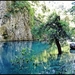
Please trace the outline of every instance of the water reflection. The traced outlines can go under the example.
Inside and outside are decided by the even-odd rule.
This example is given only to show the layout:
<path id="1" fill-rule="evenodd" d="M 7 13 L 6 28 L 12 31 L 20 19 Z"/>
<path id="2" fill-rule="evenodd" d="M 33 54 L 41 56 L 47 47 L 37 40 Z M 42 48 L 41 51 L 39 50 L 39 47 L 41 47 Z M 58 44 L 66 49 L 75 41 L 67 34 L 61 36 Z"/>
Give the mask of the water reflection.
<path id="1" fill-rule="evenodd" d="M 75 74 L 75 56 L 74 58 L 75 54 L 67 53 L 62 54 L 61 56 L 55 55 L 51 55 L 49 59 L 48 57 L 48 63 L 47 61 L 46 66 L 44 65 L 46 68 L 44 68 L 43 74 Z"/>
<path id="2" fill-rule="evenodd" d="M 21 56 L 21 50 L 24 48 L 29 48 L 30 50 L 31 51 L 32 51 L 30 55 L 31 56 L 32 55 L 36 55 L 40 52 L 44 50 L 44 49 L 49 47 L 48 44 L 43 43 L 35 41 L 35 42 L 30 41 L 27 41 L 23 42 L 0 42 L 0 74 L 3 74 L 1 73 L 6 74 L 11 73 L 15 73 L 18 71 L 13 72 L 11 68 L 13 67 L 11 61 L 12 60 L 14 60 L 16 58 L 14 57 L 18 55 Z M 16 66 L 15 69 L 16 71 Z M 26 65 L 28 65 L 27 63 Z M 26 67 L 25 66 L 25 68 L 26 68 Z"/>
<path id="3" fill-rule="evenodd" d="M 69 53 L 64 53 L 60 56 L 56 55 L 57 54 L 53 55 L 55 54 L 51 55 L 50 53 L 51 52 L 45 49 L 49 48 L 51 47 L 47 44 L 43 42 L 39 42 L 35 41 L 35 42 L 30 41 L 26 41 L 24 42 L 0 42 L 0 74 L 75 74 L 75 54 Z"/>

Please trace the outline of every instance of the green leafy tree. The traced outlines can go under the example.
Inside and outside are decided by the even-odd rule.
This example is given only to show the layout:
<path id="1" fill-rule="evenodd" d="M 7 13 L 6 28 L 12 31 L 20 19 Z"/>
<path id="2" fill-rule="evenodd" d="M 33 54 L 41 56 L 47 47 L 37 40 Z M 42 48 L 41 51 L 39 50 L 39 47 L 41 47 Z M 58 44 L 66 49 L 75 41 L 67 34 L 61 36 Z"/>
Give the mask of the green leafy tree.
<path id="1" fill-rule="evenodd" d="M 72 18 L 71 23 L 72 21 L 75 25 L 75 1 L 73 2 L 72 3 L 72 7 L 67 11 L 70 12 L 71 16 L 72 14 Z M 75 27 L 70 27 L 71 33 L 70 31 L 71 35 L 72 39 L 73 37 L 72 41 L 75 41 L 74 37 L 75 37 L 74 33 L 75 35 Z"/>
<path id="2" fill-rule="evenodd" d="M 58 50 L 58 54 L 62 54 L 61 46 L 60 43 L 64 43 L 65 40 L 70 39 L 70 35 L 69 31 L 70 33 L 69 28 L 69 23 L 65 22 L 67 21 L 60 20 L 60 16 L 58 16 L 55 12 L 53 13 L 49 16 L 47 23 L 46 21 L 46 24 L 45 24 L 40 27 L 38 33 L 37 34 L 38 36 L 40 32 L 41 35 L 46 34 L 47 34 L 48 38 L 49 38 L 49 42 L 52 44 L 54 41 L 56 45 Z"/>
<path id="3" fill-rule="evenodd" d="M 71 30 L 70 34 L 71 32 L 72 41 L 75 41 L 75 34 L 74 36 L 75 32 L 75 27 L 71 27 L 70 30 Z"/>
<path id="4" fill-rule="evenodd" d="M 75 15 L 75 2 L 72 2 L 72 7 L 67 11 L 71 13 L 71 15 Z"/>

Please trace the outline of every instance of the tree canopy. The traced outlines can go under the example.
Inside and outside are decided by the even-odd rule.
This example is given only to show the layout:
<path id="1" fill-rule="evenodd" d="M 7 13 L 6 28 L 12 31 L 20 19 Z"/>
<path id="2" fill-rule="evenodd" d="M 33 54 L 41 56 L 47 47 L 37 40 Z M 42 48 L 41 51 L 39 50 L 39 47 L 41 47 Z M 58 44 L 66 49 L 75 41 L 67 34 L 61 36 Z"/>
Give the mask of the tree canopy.
<path id="1" fill-rule="evenodd" d="M 60 43 L 62 42 L 63 44 L 65 40 L 70 39 L 70 35 L 69 31 L 70 33 L 69 27 L 69 23 L 63 20 L 60 20 L 60 16 L 58 16 L 55 12 L 51 14 L 48 18 L 47 22 L 43 25 L 40 26 L 38 30 L 37 35 L 40 35 L 40 37 L 44 34 L 46 34 L 47 35 L 49 39 L 49 43 L 53 44 L 51 43 L 55 42 L 58 48 L 60 47 L 60 49 L 58 49 L 59 54 L 61 54 L 61 48 Z M 60 52 L 59 53 L 59 51 L 60 51 Z"/>

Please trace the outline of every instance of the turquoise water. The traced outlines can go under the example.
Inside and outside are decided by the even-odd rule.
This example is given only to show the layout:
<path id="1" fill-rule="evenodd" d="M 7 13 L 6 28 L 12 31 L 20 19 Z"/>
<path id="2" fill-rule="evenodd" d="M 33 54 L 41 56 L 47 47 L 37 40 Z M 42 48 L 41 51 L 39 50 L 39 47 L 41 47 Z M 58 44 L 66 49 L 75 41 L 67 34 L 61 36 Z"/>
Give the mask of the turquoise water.
<path id="1" fill-rule="evenodd" d="M 35 42 L 29 41 L 22 41 L 20 42 L 0 42 L 0 74 L 75 74 L 75 54 L 73 53 L 65 53 L 60 56 L 56 55 L 50 55 L 48 58 L 44 56 L 46 53 L 46 49 L 50 48 L 50 47 L 47 43 L 43 42 L 33 41 Z M 41 62 L 40 60 L 38 64 L 38 60 L 34 59 L 36 58 L 41 59 L 41 58 L 43 59 Z M 44 51 L 44 55 L 43 56 L 41 55 Z M 45 60 L 47 60 L 46 62 L 42 61 Z M 40 58 L 39 57 L 40 55 L 42 57 Z M 37 62 L 36 64 L 35 61 L 37 61 Z"/>
<path id="2" fill-rule="evenodd" d="M 30 56 L 31 57 L 32 55 L 37 55 L 40 53 L 45 49 L 49 48 L 49 45 L 44 42 L 37 42 L 37 41 L 33 42 L 32 41 L 26 41 L 24 42 L 24 41 L 20 41 L 20 42 L 0 42 L 0 74 L 16 73 L 17 72 L 18 74 L 19 70 L 17 68 L 19 66 L 15 67 L 12 65 L 11 60 L 14 60 L 15 59 L 15 57 L 19 55 L 21 57 L 21 50 L 25 48 L 25 49 L 30 49 L 30 50 L 27 50 L 27 52 L 26 55 L 27 55 L 28 52 L 30 51 L 30 54 L 28 56 Z M 24 73 L 31 73 L 28 71 L 25 70 Z M 31 64 L 25 64 L 26 66 L 30 66 Z M 13 71 L 13 68 L 16 68 L 14 69 L 15 70 L 15 72 Z M 26 56 L 24 58 L 26 58 Z M 17 69 L 17 71 L 16 70 Z M 16 65 L 16 64 L 15 65 Z M 12 68 L 13 67 L 13 68 Z"/>

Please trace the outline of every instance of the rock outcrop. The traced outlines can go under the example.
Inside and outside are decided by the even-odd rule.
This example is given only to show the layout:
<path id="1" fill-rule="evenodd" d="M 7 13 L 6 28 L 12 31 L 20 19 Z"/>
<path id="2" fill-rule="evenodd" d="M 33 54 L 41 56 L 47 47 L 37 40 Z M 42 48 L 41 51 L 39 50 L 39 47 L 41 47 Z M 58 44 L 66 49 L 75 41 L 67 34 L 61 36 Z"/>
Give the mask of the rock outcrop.
<path id="1" fill-rule="evenodd" d="M 8 10 L 7 11 L 8 7 L 7 5 L 11 4 L 12 1 L 0 1 L 0 41 L 9 41 L 22 40 L 32 40 L 32 36 L 30 27 L 30 23 L 29 20 L 30 22 L 30 17 L 27 9 L 24 10 L 27 10 L 23 13 L 19 12 L 17 14 L 13 15 L 11 13 L 10 17 L 4 16 L 7 14 Z"/>

